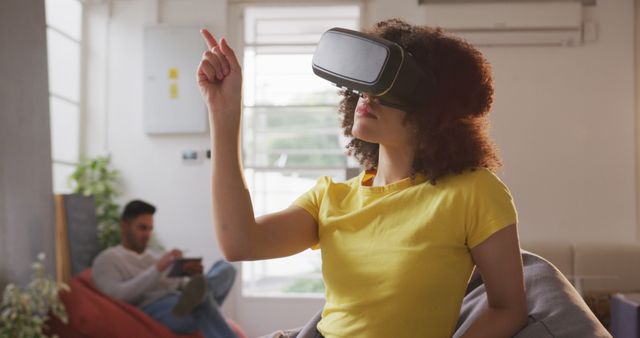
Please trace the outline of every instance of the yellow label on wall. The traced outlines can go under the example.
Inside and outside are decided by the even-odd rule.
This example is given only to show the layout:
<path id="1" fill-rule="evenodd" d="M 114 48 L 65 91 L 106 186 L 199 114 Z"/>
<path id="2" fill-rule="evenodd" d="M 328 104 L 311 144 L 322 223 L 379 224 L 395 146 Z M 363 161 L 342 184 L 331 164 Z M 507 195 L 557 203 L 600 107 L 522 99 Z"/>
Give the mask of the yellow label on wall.
<path id="1" fill-rule="evenodd" d="M 170 68 L 168 72 L 169 78 L 169 79 L 173 80 L 178 79 L 178 75 L 179 73 L 177 68 Z"/>
<path id="2" fill-rule="evenodd" d="M 171 85 L 170 83 L 170 99 L 177 99 L 178 97 L 178 87 L 176 83 L 172 83 Z"/>

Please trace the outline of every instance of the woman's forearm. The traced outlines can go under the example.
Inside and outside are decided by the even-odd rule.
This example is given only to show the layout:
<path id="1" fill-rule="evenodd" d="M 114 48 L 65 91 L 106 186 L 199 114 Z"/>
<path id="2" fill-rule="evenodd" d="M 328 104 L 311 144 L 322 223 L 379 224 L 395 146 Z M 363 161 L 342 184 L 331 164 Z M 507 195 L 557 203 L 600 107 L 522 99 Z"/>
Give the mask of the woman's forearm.
<path id="1" fill-rule="evenodd" d="M 506 309 L 488 307 L 483 312 L 472 324 L 467 331 L 463 334 L 462 338 L 510 338 L 517 334 L 527 323 L 528 319 L 527 312 L 523 310 Z"/>
<path id="2" fill-rule="evenodd" d="M 216 117 L 210 115 L 211 125 L 212 177 L 212 189 L 213 221 L 216 231 L 219 244 L 226 259 L 230 261 L 246 260 L 250 258 L 251 245 L 255 226 L 255 218 L 249 192 L 247 188 L 242 169 L 240 150 L 240 112 L 238 107 L 238 111 L 222 114 L 228 118 L 237 117 L 237 121 L 216 121 Z"/>
<path id="3" fill-rule="evenodd" d="M 235 53 L 223 37 L 219 43 L 207 29 L 202 29 L 201 33 L 208 47 L 203 54 L 196 73 L 196 79 L 203 99 L 207 106 L 210 125 L 212 161 L 212 198 L 213 220 L 219 244 L 226 259 L 233 261 L 246 259 L 251 256 L 251 251 L 256 225 L 250 198 L 242 172 L 239 138 L 240 132 L 242 92 L 242 70 Z"/>

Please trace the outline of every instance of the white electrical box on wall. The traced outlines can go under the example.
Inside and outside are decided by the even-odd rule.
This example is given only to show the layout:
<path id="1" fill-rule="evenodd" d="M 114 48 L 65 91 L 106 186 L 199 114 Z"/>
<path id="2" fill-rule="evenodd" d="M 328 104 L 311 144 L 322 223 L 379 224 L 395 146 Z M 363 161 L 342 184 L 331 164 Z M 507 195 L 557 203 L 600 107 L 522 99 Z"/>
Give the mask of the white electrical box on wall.
<path id="1" fill-rule="evenodd" d="M 149 26 L 145 28 L 144 37 L 144 110 L 143 119 L 144 131 L 149 134 L 203 133 L 207 131 L 207 118 L 205 105 L 200 95 L 196 80 L 196 73 L 202 54 L 207 48 L 199 32 L 200 27 Z"/>

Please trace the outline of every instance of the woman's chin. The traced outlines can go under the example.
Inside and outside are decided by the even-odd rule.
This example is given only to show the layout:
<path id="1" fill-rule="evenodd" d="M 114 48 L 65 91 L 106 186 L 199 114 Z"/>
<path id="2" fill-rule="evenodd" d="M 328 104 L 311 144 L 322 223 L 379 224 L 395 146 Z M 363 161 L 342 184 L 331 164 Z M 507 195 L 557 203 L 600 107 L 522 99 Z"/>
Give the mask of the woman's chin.
<path id="1" fill-rule="evenodd" d="M 376 137 L 375 136 L 375 132 L 369 128 L 356 124 L 355 124 L 352 129 L 352 135 L 356 138 L 366 142 L 373 143 L 378 143 L 378 141 Z"/>

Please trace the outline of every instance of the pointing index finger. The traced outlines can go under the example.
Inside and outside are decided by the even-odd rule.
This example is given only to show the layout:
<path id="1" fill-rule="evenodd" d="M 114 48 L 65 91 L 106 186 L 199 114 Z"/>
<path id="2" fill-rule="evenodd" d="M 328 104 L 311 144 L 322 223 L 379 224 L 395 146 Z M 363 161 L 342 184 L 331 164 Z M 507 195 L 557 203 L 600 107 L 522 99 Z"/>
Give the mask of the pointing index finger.
<path id="1" fill-rule="evenodd" d="M 217 46 L 219 46 L 218 45 L 215 39 L 211 33 L 205 28 L 200 31 L 207 44 L 208 48 L 211 49 Z"/>

